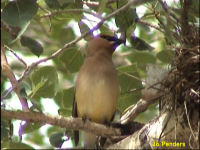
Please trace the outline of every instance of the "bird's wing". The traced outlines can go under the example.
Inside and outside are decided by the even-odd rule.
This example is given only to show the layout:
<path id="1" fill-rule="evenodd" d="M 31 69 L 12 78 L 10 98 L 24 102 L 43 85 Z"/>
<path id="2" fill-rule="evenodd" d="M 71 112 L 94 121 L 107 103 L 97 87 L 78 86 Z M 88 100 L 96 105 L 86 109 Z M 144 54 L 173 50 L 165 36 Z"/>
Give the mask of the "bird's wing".
<path id="1" fill-rule="evenodd" d="M 77 108 L 77 104 L 75 98 L 75 94 L 74 96 L 73 104 L 72 113 L 72 117 L 77 118 L 78 117 Z M 75 130 L 73 131 L 75 144 L 77 147 L 79 140 L 79 131 L 77 130 Z"/>

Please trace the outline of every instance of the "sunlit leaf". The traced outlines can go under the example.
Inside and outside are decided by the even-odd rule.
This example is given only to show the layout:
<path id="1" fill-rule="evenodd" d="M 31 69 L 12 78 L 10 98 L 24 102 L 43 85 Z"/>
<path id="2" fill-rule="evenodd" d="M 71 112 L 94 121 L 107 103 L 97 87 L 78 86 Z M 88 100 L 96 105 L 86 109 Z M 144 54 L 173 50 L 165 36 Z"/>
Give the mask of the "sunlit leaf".
<path id="1" fill-rule="evenodd" d="M 79 51 L 81 50 L 76 50 L 78 49 L 74 47 L 75 48 L 71 47 L 73 48 L 69 48 L 66 52 L 65 50 L 59 57 L 59 60 L 63 62 L 65 65 L 66 70 L 70 72 L 71 73 L 79 71 L 80 68 L 83 63 L 83 56 L 81 52 Z"/>
<path id="2" fill-rule="evenodd" d="M 65 109 L 66 107 L 69 111 L 71 109 L 72 111 L 72 106 L 74 98 L 74 87 L 71 88 L 67 89 L 64 89 L 63 92 L 63 100 L 62 104 L 64 105 L 62 105 Z"/>
<path id="3" fill-rule="evenodd" d="M 37 97 L 51 98 L 55 96 L 57 92 L 58 81 L 58 77 L 57 72 L 55 68 L 51 66 L 44 66 L 46 67 L 37 68 L 31 75 L 31 79 L 33 86 L 33 92 L 35 88 L 38 88 L 32 97 L 33 99 L 33 96 L 39 98 Z M 39 85 L 39 89 L 38 87 Z"/>

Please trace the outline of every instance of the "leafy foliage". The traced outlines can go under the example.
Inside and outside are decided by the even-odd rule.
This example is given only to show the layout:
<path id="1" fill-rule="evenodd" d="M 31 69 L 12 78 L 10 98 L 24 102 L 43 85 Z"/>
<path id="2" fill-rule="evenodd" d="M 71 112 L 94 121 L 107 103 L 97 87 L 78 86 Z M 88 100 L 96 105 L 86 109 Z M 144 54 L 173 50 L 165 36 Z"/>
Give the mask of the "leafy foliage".
<path id="1" fill-rule="evenodd" d="M 33 89 L 30 97 L 33 99 L 36 98 L 36 99 L 42 97 L 47 98 L 51 98 L 55 96 L 57 92 L 57 86 L 58 80 L 57 73 L 55 68 L 50 66 L 44 66 L 46 67 L 39 68 L 34 71 L 31 76 L 32 85 Z"/>
<path id="2" fill-rule="evenodd" d="M 126 0 L 117 1 L 101 0 L 94 1 L 70 0 L 17 0 L 13 1 L 3 0 L 1 4 L 2 19 L 1 36 L 2 43 L 10 47 L 23 58 L 28 58 L 27 64 L 35 63 L 41 57 L 48 57 L 62 48 L 65 44 L 70 42 L 95 26 L 98 21 L 103 17 L 126 5 L 130 1 Z M 175 17 L 170 16 L 168 11 L 164 10 L 158 1 L 141 0 L 123 11 L 117 14 L 107 21 L 99 28 L 98 32 L 110 35 L 120 35 L 120 37 L 126 39 L 126 44 L 118 49 L 113 57 L 113 61 L 116 62 L 121 91 L 120 98 L 117 105 L 118 115 L 130 106 L 136 103 L 141 97 L 141 88 L 143 88 L 143 81 L 146 76 L 146 66 L 149 64 L 157 64 L 163 66 L 167 66 L 174 61 L 175 52 L 168 47 L 171 45 L 179 45 L 180 41 L 185 39 L 179 38 L 181 34 L 180 27 L 176 19 L 181 17 L 181 3 L 170 2 L 166 7 Z M 84 60 L 86 43 L 90 37 L 87 37 L 69 48 L 65 49 L 57 56 L 51 59 L 51 65 L 42 62 L 23 82 L 27 84 L 31 89 L 25 88 L 23 94 L 27 93 L 26 97 L 37 111 L 55 110 L 58 106 L 57 113 L 58 115 L 67 117 L 71 116 L 72 105 L 74 96 L 74 82 L 77 74 Z M 4 119 L 1 123 L 1 136 L 2 144 L 1 148 L 11 148 L 26 149 L 33 148 L 32 145 L 24 144 L 28 141 L 44 148 L 61 147 L 64 142 L 62 138 L 65 131 L 57 127 L 49 127 L 45 133 L 40 130 L 43 124 L 36 124 L 28 123 L 24 129 L 25 136 L 22 141 L 10 139 L 9 134 L 10 130 L 9 125 Z M 189 24 L 194 24 L 198 26 L 199 8 L 199 1 L 193 1 L 189 9 Z M 9 63 L 15 75 L 18 76 L 22 75 L 24 69 L 18 59 L 13 59 L 13 56 L 8 56 L 6 51 L 6 54 L 9 58 Z M 136 118 L 139 121 L 146 122 L 157 113 L 157 105 L 153 105 L 149 111 Z M 9 81 L 2 74 L 1 90 L 3 95 L 8 92 L 7 87 Z M 49 98 L 48 101 L 52 101 L 57 105 L 54 109 L 42 103 L 44 98 Z M 19 100 L 12 94 L 3 99 L 8 99 L 14 103 Z M 44 137 L 49 138 L 49 143 L 44 142 Z M 34 62 L 30 59 L 35 55 L 39 57 L 34 57 Z M 158 31 L 152 26 L 156 26 L 161 32 Z M 141 20 L 148 23 L 140 23 Z M 96 13 L 93 17 L 90 16 Z M 94 32 L 89 35 L 94 35 Z M 21 71 L 17 66 L 20 66 Z"/>

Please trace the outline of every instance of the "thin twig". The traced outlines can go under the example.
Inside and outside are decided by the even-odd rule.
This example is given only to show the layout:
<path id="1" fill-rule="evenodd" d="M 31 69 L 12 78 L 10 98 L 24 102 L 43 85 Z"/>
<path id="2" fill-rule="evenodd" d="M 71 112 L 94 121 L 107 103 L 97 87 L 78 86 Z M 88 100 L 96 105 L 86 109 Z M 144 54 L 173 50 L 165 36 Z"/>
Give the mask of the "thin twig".
<path id="1" fill-rule="evenodd" d="M 39 17 L 42 18 L 51 17 L 52 16 L 65 13 L 74 12 L 80 13 L 81 12 L 87 13 L 93 15 L 95 17 L 102 19 L 101 15 L 94 13 L 90 10 L 86 9 L 67 9 L 65 10 L 61 10 L 55 11 L 45 14 Z"/>
<path id="2" fill-rule="evenodd" d="M 128 90 L 120 93 L 120 95 L 122 95 L 135 92 L 138 91 L 142 91 L 140 90 L 144 89 L 144 87 L 140 87 L 142 88 L 130 89 Z"/>
<path id="3" fill-rule="evenodd" d="M 7 59 L 5 55 L 5 50 L 3 46 L 1 46 L 1 63 L 2 71 L 8 78 L 9 79 L 12 86 L 12 87 L 16 87 L 15 88 L 14 90 L 19 99 L 23 110 L 27 110 L 25 111 L 29 110 L 27 100 L 23 97 L 20 95 L 20 91 L 19 84 L 13 72 L 8 63 Z"/>
<path id="4" fill-rule="evenodd" d="M 139 19 L 138 22 L 139 23 L 146 25 L 155 29 L 159 31 L 164 33 L 164 31 L 162 31 L 160 27 L 157 26 L 147 22 L 143 21 Z"/>
<path id="5" fill-rule="evenodd" d="M 123 71 L 118 70 L 118 72 L 123 74 L 127 76 L 137 80 L 141 82 L 145 82 L 146 84 L 145 80 L 142 80 L 139 78 L 126 72 L 121 72 Z"/>
<path id="6" fill-rule="evenodd" d="M 14 57 L 15 56 L 26 68 L 27 66 L 26 62 L 15 53 L 14 50 L 13 50 L 9 47 L 6 45 L 3 46 L 8 49 L 12 54 L 13 52 Z"/>

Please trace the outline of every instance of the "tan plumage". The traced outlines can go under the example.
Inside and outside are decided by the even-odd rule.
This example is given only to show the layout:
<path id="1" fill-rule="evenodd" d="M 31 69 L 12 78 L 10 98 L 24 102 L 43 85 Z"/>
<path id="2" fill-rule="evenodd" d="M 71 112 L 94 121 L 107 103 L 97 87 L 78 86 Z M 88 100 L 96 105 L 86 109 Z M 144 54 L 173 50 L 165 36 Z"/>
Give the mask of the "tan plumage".
<path id="1" fill-rule="evenodd" d="M 81 68 L 76 81 L 75 88 L 76 93 L 75 94 L 75 102 L 76 112 L 73 112 L 79 117 L 83 117 L 95 122 L 100 123 L 110 122 L 115 112 L 120 90 L 116 70 L 112 61 L 112 54 L 114 51 L 113 45 L 107 40 L 100 37 L 92 39 L 88 44 L 87 56 Z M 96 136 L 90 133 L 85 133 L 84 131 L 83 136 L 84 147 L 89 148 L 94 148 L 96 140 Z"/>

